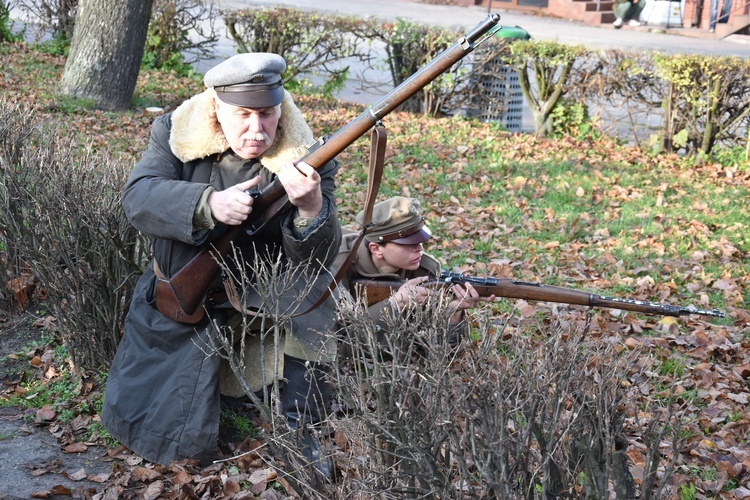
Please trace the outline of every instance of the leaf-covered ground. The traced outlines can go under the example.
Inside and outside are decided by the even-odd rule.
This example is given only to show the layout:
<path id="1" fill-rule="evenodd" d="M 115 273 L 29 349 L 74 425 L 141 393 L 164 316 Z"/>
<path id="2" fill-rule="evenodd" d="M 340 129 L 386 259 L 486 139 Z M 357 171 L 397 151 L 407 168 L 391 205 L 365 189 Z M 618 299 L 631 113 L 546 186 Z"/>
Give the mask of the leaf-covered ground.
<path id="1" fill-rule="evenodd" d="M 695 485 L 695 498 L 741 498 L 750 497 L 750 387 L 750 298 L 748 273 L 750 245 L 750 165 L 746 163 L 693 165 L 674 155 L 652 156 L 602 137 L 547 139 L 501 131 L 497 126 L 449 118 L 435 120 L 395 112 L 384 120 L 390 136 L 381 199 L 396 194 L 418 197 L 424 205 L 427 222 L 435 235 L 426 248 L 452 269 L 476 275 L 489 275 L 549 283 L 608 295 L 726 311 L 726 319 L 689 316 L 675 319 L 609 310 L 592 310 L 591 334 L 616 343 L 623 349 L 641 349 L 656 370 L 633 370 L 627 382 L 636 386 L 639 399 L 667 398 L 673 388 L 682 406 L 685 442 L 668 493 L 678 497 L 682 486 Z M 153 114 L 144 111 L 146 106 L 159 106 L 168 111 L 201 88 L 201 83 L 154 73 L 141 74 L 133 112 L 109 113 L 83 109 L 55 96 L 54 89 L 65 59 L 33 51 L 25 45 L 0 45 L 0 99 L 32 106 L 40 119 L 62 125 L 71 138 L 96 151 L 105 149 L 134 161 L 145 147 Z M 186 464 L 151 468 L 126 453 L 98 493 L 117 491 L 124 495 L 154 498 L 161 492 L 193 491 L 196 496 L 222 490 L 228 499 L 241 483 L 264 489 L 267 481 L 283 484 L 256 454 L 203 471 Z M 342 167 L 338 179 L 341 222 L 349 224 L 363 204 L 368 143 L 362 138 L 339 156 Z M 581 327 L 588 311 L 572 306 L 502 301 L 490 306 L 498 318 L 533 318 Z M 316 135 L 330 133 L 363 111 L 362 107 L 309 96 L 296 97 Z M 21 362 L 25 372 L 52 384 L 66 368 L 45 362 L 45 348 L 32 346 L 3 359 L 4 367 Z M 634 414 L 627 420 L 632 440 L 629 455 L 636 478 L 644 465 L 644 444 L 638 438 L 644 415 Z M 74 385 L 73 407 L 101 396 L 101 384 L 93 380 Z M 20 380 L 4 377 L 3 397 L 21 390 Z M 42 425 L 81 426 L 81 421 L 52 424 L 41 414 Z M 62 447 L 77 442 L 76 434 L 68 432 Z M 508 333 L 521 321 L 511 320 Z M 124 451 L 113 447 L 108 455 Z"/>

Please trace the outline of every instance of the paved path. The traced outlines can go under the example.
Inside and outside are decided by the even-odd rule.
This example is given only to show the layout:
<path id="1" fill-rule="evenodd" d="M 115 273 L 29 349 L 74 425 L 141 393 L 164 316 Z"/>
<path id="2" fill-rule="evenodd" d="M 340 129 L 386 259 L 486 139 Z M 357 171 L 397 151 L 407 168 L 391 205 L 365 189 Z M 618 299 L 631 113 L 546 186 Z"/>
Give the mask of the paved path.
<path id="1" fill-rule="evenodd" d="M 692 38 L 678 35 L 629 29 L 614 30 L 610 25 L 598 27 L 579 22 L 495 8 L 499 2 L 494 2 L 492 12 L 501 14 L 501 25 L 520 26 L 530 33 L 533 38 L 585 45 L 589 48 L 599 49 L 614 48 L 641 50 L 657 50 L 671 53 L 675 52 L 750 57 L 750 37 L 732 36 L 722 40 Z M 421 23 L 461 30 L 475 27 L 487 14 L 487 6 L 458 6 L 436 5 L 400 0 L 367 0 L 363 1 L 341 0 L 284 0 L 280 2 L 272 0 L 218 0 L 223 8 L 239 9 L 254 5 L 274 6 L 281 5 L 307 10 L 319 10 L 347 15 L 372 17 L 394 20 L 398 17 Z"/>
<path id="2" fill-rule="evenodd" d="M 635 29 L 625 28 L 617 30 L 608 25 L 597 27 L 580 22 L 495 8 L 499 2 L 494 2 L 492 12 L 501 14 L 500 26 L 522 26 L 534 39 L 551 40 L 563 43 L 580 44 L 592 49 L 627 49 L 636 51 L 653 50 L 670 53 L 691 53 L 711 55 L 735 55 L 750 58 L 750 36 L 733 36 L 722 40 L 694 38 L 665 33 L 662 26 Z M 222 9 L 241 9 L 259 5 L 268 7 L 285 6 L 302 10 L 314 10 L 345 15 L 379 18 L 392 21 L 401 18 L 415 22 L 449 28 L 462 33 L 476 26 L 489 13 L 486 6 L 456 6 L 427 4 L 404 0 L 284 0 L 280 2 L 273 0 L 217 0 Z M 368 105 L 375 102 L 392 88 L 388 75 L 375 69 L 362 67 L 355 62 L 350 67 L 350 80 L 345 89 L 334 95 L 344 101 Z M 223 40 L 217 48 L 217 55 L 233 55 L 235 50 L 230 40 Z M 533 130 L 529 111 L 524 103 L 523 131 Z M 202 61 L 195 66 L 199 72 L 204 72 L 218 61 Z"/>

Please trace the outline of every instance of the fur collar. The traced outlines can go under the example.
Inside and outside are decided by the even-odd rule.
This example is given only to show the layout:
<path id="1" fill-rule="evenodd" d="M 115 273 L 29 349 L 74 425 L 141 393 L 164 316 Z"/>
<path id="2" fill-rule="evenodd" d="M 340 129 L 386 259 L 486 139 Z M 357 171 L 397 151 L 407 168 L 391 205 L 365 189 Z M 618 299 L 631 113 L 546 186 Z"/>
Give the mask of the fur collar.
<path id="1" fill-rule="evenodd" d="M 209 89 L 181 104 L 172 114 L 172 125 L 169 142 L 173 154 L 183 162 L 187 162 L 226 151 L 229 147 L 215 115 L 213 105 L 214 89 Z M 263 166 L 273 173 L 277 173 L 280 166 L 299 159 L 306 154 L 308 146 L 314 142 L 313 134 L 289 93 L 285 91 L 281 116 L 274 145 L 259 158 Z"/>

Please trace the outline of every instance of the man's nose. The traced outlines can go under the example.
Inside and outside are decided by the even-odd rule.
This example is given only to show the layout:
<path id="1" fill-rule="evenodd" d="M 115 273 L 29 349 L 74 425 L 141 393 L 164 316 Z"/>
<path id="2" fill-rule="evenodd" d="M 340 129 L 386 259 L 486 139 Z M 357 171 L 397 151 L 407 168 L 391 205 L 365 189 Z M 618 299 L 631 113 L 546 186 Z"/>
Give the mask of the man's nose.
<path id="1" fill-rule="evenodd" d="M 260 115 L 256 114 L 257 113 L 252 113 L 249 117 L 247 121 L 248 125 L 248 129 L 253 132 L 258 132 L 262 131 L 262 126 L 261 122 Z"/>

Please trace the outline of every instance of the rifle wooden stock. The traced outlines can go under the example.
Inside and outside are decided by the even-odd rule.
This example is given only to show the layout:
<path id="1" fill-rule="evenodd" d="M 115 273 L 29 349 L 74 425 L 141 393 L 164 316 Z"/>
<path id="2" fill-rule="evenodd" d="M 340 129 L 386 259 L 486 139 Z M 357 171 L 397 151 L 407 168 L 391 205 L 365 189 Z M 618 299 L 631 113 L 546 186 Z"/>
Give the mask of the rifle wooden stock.
<path id="1" fill-rule="evenodd" d="M 580 305 L 591 307 L 609 308 L 633 311 L 642 313 L 677 317 L 692 314 L 720 317 L 725 317 L 724 312 L 717 310 L 703 310 L 630 299 L 613 298 L 568 288 L 510 279 L 473 277 L 454 273 L 443 272 L 438 279 L 429 281 L 423 286 L 437 286 L 446 287 L 455 284 L 463 285 L 470 283 L 482 297 L 493 296 L 497 297 Z M 403 281 L 360 279 L 355 279 L 350 282 L 350 290 L 357 297 L 363 297 L 368 306 L 372 305 L 388 298 L 402 285 Z"/>
<path id="2" fill-rule="evenodd" d="M 196 323 L 202 318 L 202 305 L 208 290 L 219 271 L 221 259 L 228 254 L 232 242 L 242 231 L 257 226 L 259 221 L 268 220 L 285 205 L 286 193 L 280 182 L 275 180 L 262 190 L 254 194 L 253 210 L 242 225 L 231 227 L 209 247 L 205 248 L 171 278 L 157 280 L 155 293 L 157 309 L 163 314 L 179 322 Z M 475 49 L 476 45 L 496 26 L 500 19 L 499 14 L 490 14 L 472 30 L 441 53 L 430 62 L 326 140 L 320 141 L 300 160 L 318 169 L 334 158 L 370 129 L 384 117 Z"/>

